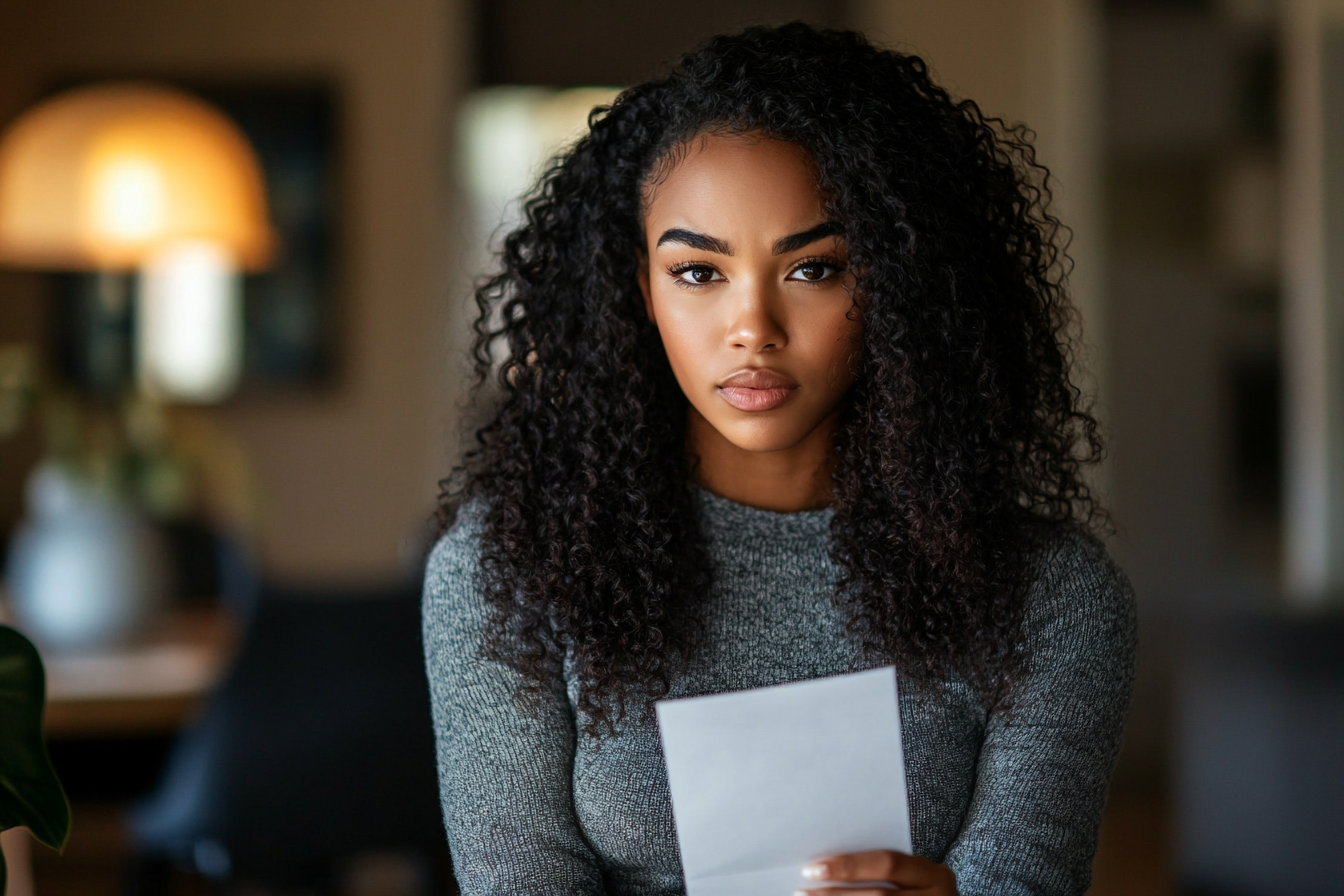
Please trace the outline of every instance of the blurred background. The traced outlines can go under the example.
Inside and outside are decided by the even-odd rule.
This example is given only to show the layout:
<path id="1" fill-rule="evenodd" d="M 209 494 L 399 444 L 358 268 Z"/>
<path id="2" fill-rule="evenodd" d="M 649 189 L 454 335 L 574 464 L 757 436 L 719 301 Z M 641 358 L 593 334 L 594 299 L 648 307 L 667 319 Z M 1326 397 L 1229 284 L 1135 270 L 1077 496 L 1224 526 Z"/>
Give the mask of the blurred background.
<path id="1" fill-rule="evenodd" d="M 942 84 L 1004 120 L 1028 124 L 1055 179 L 1056 212 L 1072 229 L 1072 288 L 1087 339 L 1081 370 L 1110 436 L 1110 458 L 1098 477 L 1119 528 L 1110 546 L 1137 589 L 1143 642 L 1139 682 L 1095 867 L 1094 894 L 1344 894 L 1344 340 L 1344 1 L 1330 0 L 683 0 L 675 4 L 574 0 L 0 0 L 0 536 L 7 549 L 5 617 L 38 641 L 48 665 L 50 750 L 74 805 L 73 842 L 62 858 L 12 832 L 4 838 L 15 896 L 246 891 L 406 896 L 453 891 L 438 812 L 415 598 L 438 480 L 449 471 L 461 427 L 470 284 L 544 159 L 575 136 L 588 110 L 716 32 L 795 19 L 864 30 L 873 40 L 924 56 Z"/>

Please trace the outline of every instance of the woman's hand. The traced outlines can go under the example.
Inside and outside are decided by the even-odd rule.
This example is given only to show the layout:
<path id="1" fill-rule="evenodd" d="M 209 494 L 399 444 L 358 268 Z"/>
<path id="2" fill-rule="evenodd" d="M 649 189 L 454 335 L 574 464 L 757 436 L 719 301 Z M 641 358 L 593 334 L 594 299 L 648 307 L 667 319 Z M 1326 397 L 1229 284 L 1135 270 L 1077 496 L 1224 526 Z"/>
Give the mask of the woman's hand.
<path id="1" fill-rule="evenodd" d="M 841 855 L 817 861 L 803 868 L 803 876 L 819 883 L 797 892 L 809 896 L 890 896 L 891 889 L 887 887 L 862 888 L 825 886 L 825 882 L 858 882 L 892 884 L 903 892 L 908 891 L 930 896 L 957 896 L 955 873 L 946 866 L 920 857 L 892 851 L 881 850 Z"/>

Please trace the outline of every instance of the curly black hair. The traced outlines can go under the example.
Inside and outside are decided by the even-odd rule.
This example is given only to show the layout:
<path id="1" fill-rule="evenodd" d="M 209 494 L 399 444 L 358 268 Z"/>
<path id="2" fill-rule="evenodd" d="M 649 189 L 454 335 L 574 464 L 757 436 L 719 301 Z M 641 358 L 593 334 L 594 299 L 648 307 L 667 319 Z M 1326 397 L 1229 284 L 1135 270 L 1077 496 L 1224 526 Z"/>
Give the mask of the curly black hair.
<path id="1" fill-rule="evenodd" d="M 921 58 L 874 47 L 856 32 L 819 30 L 798 23 L 714 38 L 660 79 L 629 88 L 589 117 L 590 132 L 551 166 L 525 206 L 525 222 L 504 240 L 501 270 L 479 288 L 474 359 L 481 383 L 494 383 L 492 415 L 440 499 L 445 526 L 465 500 L 480 500 L 485 518 L 479 567 L 493 615 L 486 648 L 537 686 L 564 667 L 580 681 L 579 710 L 588 726 L 612 725 L 627 709 L 659 697 L 697 637 L 697 607 L 713 575 L 701 534 L 687 438 L 688 408 L 636 284 L 643 247 L 642 202 L 649 179 L 699 134 L 758 133 L 799 145 L 812 155 L 830 214 L 842 224 L 863 321 L 861 358 L 836 431 L 831 554 L 840 571 L 834 595 L 850 634 L 874 662 L 894 662 L 916 687 L 962 676 L 992 702 L 1020 669 L 1018 645 L 1034 535 L 1043 521 L 1095 528 L 1105 517 L 1084 476 L 1102 451 L 1096 422 L 1071 378 L 1076 317 L 1066 297 L 1063 229 L 1048 211 L 1047 170 L 1036 163 L 1029 130 L 994 119 L 933 83 Z"/>

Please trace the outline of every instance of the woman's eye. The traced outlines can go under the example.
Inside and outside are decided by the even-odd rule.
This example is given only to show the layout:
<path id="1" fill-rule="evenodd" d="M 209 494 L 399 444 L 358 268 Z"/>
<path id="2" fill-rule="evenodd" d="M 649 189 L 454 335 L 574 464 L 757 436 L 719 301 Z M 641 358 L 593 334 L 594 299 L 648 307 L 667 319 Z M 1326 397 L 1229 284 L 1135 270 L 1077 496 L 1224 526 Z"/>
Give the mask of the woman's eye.
<path id="1" fill-rule="evenodd" d="M 835 275 L 837 271 L 835 266 L 821 262 L 808 262 L 799 266 L 790 274 L 788 279 L 799 280 L 809 282 L 820 282 L 826 280 Z"/>
<path id="2" fill-rule="evenodd" d="M 712 267 L 698 265 L 682 269 L 675 272 L 676 279 L 691 285 L 702 285 L 718 280 L 725 279 Z"/>

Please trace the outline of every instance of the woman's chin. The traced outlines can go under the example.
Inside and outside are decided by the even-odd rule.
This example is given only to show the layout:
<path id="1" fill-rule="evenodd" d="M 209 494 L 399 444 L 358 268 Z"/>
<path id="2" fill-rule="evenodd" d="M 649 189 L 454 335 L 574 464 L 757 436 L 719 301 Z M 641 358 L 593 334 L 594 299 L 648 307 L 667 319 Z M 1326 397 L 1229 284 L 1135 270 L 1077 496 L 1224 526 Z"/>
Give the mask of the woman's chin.
<path id="1" fill-rule="evenodd" d="M 786 451 L 794 448 L 816 428 L 816 424 L 808 425 L 808 421 L 771 418 L 762 413 L 745 420 L 723 421 L 710 421 L 724 439 L 740 450 L 753 453 L 765 453 Z"/>

